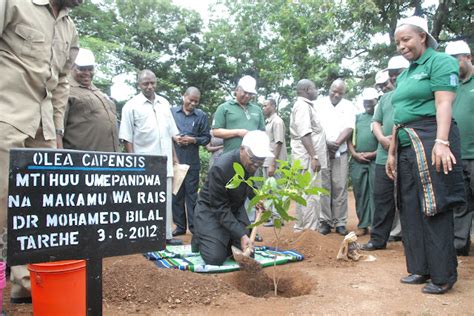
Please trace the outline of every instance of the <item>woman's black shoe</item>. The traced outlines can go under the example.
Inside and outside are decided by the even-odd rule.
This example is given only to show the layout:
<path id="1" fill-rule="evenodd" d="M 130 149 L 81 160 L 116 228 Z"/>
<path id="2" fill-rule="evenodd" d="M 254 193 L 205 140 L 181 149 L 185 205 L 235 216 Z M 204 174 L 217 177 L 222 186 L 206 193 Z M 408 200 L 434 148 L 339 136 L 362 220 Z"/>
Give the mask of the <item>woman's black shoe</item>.
<path id="1" fill-rule="evenodd" d="M 450 290 L 453 286 L 453 284 L 451 283 L 447 283 L 442 285 L 438 285 L 431 282 L 428 283 L 428 284 L 423 287 L 422 292 L 426 294 L 443 294 Z"/>
<path id="2" fill-rule="evenodd" d="M 423 275 L 411 274 L 401 279 L 401 283 L 410 284 L 422 284 L 427 282 L 430 278 L 430 276 L 428 275 Z"/>

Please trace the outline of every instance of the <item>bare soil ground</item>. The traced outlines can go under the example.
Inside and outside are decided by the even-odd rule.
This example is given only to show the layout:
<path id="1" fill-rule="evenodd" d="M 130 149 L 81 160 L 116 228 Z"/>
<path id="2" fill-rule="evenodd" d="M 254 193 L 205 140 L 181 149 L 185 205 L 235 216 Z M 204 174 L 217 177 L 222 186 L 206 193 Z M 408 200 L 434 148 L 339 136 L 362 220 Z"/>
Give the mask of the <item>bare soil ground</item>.
<path id="1" fill-rule="evenodd" d="M 103 284 L 103 309 L 105 315 L 152 315 L 175 314 L 210 315 L 243 315 L 355 314 L 438 315 L 442 314 L 457 315 L 474 315 L 474 257 L 458 257 L 459 280 L 451 291 L 441 296 L 426 295 L 421 293 L 421 285 L 403 285 L 398 280 L 406 274 L 402 243 L 390 243 L 387 249 L 370 253 L 377 258 L 372 262 L 351 262 L 337 261 L 336 256 L 343 237 L 334 233 L 324 236 L 312 231 L 294 234 L 290 223 L 283 228 L 280 246 L 297 250 L 305 255 L 305 261 L 264 269 L 263 273 L 239 272 L 206 275 L 195 273 L 156 268 L 152 262 L 139 255 L 108 258 L 104 259 Z M 4 292 L 4 310 L 10 315 L 27 315 L 32 313 L 32 305 L 9 305 L 9 285 Z M 275 243 L 272 228 L 260 228 L 266 246 Z M 348 229 L 356 229 L 356 219 L 353 199 L 351 195 Z M 275 297 L 272 290 L 272 280 L 274 272 L 279 278 L 279 295 Z M 359 238 L 360 243 L 367 242 L 368 236 Z M 190 234 L 183 237 L 184 242 L 190 242 Z"/>

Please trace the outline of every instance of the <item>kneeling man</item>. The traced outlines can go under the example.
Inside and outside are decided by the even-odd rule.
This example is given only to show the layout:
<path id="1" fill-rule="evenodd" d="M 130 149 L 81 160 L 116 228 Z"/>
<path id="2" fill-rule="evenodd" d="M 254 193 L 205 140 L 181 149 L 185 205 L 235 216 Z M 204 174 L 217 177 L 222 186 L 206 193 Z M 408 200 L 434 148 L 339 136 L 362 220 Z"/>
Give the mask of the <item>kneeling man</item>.
<path id="1" fill-rule="evenodd" d="M 219 157 L 210 170 L 204 185 L 200 192 L 194 213 L 194 233 L 192 243 L 193 251 L 199 250 L 206 264 L 217 265 L 222 265 L 226 258 L 231 255 L 231 246 L 233 245 L 241 249 L 254 248 L 249 238 L 247 227 L 250 223 L 245 208 L 245 200 L 253 196 L 252 189 L 243 182 L 237 189 L 226 189 L 226 185 L 235 173 L 232 165 L 237 162 L 244 167 L 246 179 L 254 174 L 257 169 L 262 166 L 266 157 L 273 157 L 270 148 L 269 138 L 264 131 L 251 131 L 244 136 L 240 148 L 228 152 Z"/>

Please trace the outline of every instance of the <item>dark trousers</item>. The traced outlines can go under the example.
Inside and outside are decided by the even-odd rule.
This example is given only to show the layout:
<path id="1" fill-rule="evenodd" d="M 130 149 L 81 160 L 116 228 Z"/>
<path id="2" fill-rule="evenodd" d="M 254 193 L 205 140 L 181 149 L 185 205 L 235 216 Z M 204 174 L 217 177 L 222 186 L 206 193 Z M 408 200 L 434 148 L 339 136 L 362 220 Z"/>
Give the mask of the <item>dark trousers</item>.
<path id="1" fill-rule="evenodd" d="M 466 205 L 462 207 L 459 207 L 454 210 L 454 244 L 456 249 L 463 251 L 467 254 L 469 252 L 470 240 L 470 234 L 474 211 L 474 160 L 462 160 L 463 170 L 464 184 L 466 196 Z"/>
<path id="2" fill-rule="evenodd" d="M 379 247 L 385 246 L 389 238 L 395 214 L 394 183 L 387 175 L 385 171 L 385 165 L 376 164 L 375 169 L 374 192 L 374 201 L 375 207 L 370 242 L 372 242 L 374 246 Z"/>
<path id="3" fill-rule="evenodd" d="M 453 210 L 449 209 L 432 216 L 427 216 L 423 213 L 420 201 L 419 193 L 420 177 L 418 171 L 416 158 L 413 149 L 410 146 L 399 149 L 398 168 L 400 214 L 407 268 L 408 272 L 412 274 L 426 275 L 430 275 L 433 283 L 438 284 L 454 283 L 457 279 L 457 260 L 454 242 Z"/>
<path id="4" fill-rule="evenodd" d="M 195 220 L 196 228 L 192 238 L 192 248 L 193 252 L 199 251 L 205 263 L 212 265 L 222 265 L 226 259 L 232 255 L 231 247 L 232 245 L 240 249 L 241 247 L 240 237 L 232 237 L 230 233 L 219 221 L 217 217 L 209 207 L 203 203 L 199 202 L 196 206 L 196 216 Z M 245 207 L 243 204 L 234 214 L 236 220 L 245 226 L 250 225 Z M 246 234 L 250 234 L 248 230 Z"/>
<path id="5" fill-rule="evenodd" d="M 356 211 L 359 221 L 358 228 L 367 228 L 372 225 L 374 210 L 374 185 L 375 161 L 366 164 L 357 162 L 353 158 L 350 163 L 350 171 L 356 206 Z"/>
<path id="6" fill-rule="evenodd" d="M 173 221 L 177 227 L 177 230 L 186 232 L 187 226 L 192 233 L 194 229 L 193 225 L 194 213 L 194 209 L 196 204 L 197 198 L 197 194 L 199 182 L 199 169 L 195 169 L 193 170 L 189 169 L 180 188 L 180 189 L 176 195 L 173 195 L 172 204 Z"/>

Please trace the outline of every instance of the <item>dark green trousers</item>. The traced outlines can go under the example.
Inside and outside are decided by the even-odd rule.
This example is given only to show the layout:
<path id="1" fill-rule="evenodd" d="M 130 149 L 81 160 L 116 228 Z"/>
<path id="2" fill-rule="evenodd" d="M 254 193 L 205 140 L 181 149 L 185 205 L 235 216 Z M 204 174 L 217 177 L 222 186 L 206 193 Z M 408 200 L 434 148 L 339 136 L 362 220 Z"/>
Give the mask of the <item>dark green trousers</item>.
<path id="1" fill-rule="evenodd" d="M 354 195 L 356 204 L 356 211 L 359 221 L 358 228 L 367 228 L 372 225 L 374 210 L 374 201 L 373 197 L 375 168 L 375 162 L 373 161 L 367 164 L 360 163 L 351 158 L 350 166 L 350 170 Z"/>

